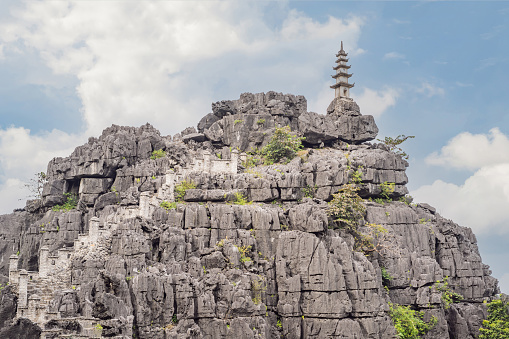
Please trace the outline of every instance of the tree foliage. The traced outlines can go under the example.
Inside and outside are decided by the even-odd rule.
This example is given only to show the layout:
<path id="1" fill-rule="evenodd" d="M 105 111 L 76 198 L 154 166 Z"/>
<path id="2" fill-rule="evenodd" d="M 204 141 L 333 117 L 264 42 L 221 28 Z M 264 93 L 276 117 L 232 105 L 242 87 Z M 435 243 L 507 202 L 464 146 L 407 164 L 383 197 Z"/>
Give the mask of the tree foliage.
<path id="1" fill-rule="evenodd" d="M 294 158 L 299 150 L 302 149 L 302 141 L 306 138 L 297 136 L 291 133 L 291 130 L 289 126 L 277 128 L 268 144 L 261 149 L 260 153 L 264 158 L 267 164 L 279 162 L 282 160 L 286 160 L 287 163 Z"/>
<path id="2" fill-rule="evenodd" d="M 329 203 L 328 214 L 336 218 L 335 220 L 345 225 L 349 228 L 354 228 L 357 224 L 359 219 L 363 217 L 366 209 L 361 198 L 357 193 L 358 189 L 354 184 L 346 184 L 335 194 L 333 194 L 333 198 Z"/>
<path id="3" fill-rule="evenodd" d="M 506 297 L 505 300 L 499 299 L 494 300 L 488 304 L 488 319 L 483 321 L 483 324 L 479 331 L 480 331 L 479 339 L 505 339 L 509 338 L 509 301 Z"/>
<path id="4" fill-rule="evenodd" d="M 377 140 L 383 143 L 389 147 L 391 151 L 397 154 L 402 156 L 403 159 L 407 159 L 408 161 L 409 156 L 404 152 L 402 148 L 399 147 L 399 145 L 408 139 L 413 138 L 415 138 L 415 136 L 410 136 L 400 135 L 395 138 L 389 137 L 385 137 L 384 140 L 378 139 Z"/>
<path id="5" fill-rule="evenodd" d="M 48 182 L 47 176 L 44 172 L 40 172 L 35 174 L 35 178 L 30 179 L 29 182 L 24 184 L 24 185 L 31 193 L 30 197 L 32 197 L 36 199 L 41 199 L 44 185 Z"/>
<path id="6" fill-rule="evenodd" d="M 438 320 L 433 316 L 427 324 L 423 319 L 425 317 L 423 312 L 411 309 L 410 306 L 405 306 L 389 303 L 390 309 L 389 314 L 393 322 L 400 339 L 421 339 L 420 335 L 424 334 L 434 327 Z"/>

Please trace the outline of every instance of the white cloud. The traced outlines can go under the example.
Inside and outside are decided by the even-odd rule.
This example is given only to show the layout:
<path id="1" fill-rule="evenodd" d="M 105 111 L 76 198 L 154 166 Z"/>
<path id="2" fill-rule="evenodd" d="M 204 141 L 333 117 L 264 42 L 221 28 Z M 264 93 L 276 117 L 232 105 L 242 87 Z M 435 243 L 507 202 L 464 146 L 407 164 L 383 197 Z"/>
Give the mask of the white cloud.
<path id="1" fill-rule="evenodd" d="M 509 181 L 509 164 L 499 164 L 481 168 L 470 177 L 461 185 L 457 185 L 438 180 L 431 185 L 425 185 L 410 193 L 417 201 L 426 202 L 436 207 L 443 216 L 451 219 L 464 226 L 471 227 L 477 234 L 492 232 L 505 233 L 509 232 L 507 225 L 509 221 Z"/>
<path id="2" fill-rule="evenodd" d="M 509 163 L 509 155 L 507 151 L 509 147 L 509 138 L 497 128 L 493 128 L 487 134 L 473 134 L 466 132 L 460 134 L 451 139 L 440 151 L 432 153 L 426 160 L 427 164 L 465 170 L 475 170 L 475 172 L 460 185 L 445 182 L 437 179 L 433 184 L 423 186 L 412 192 L 416 200 L 427 202 L 435 206 L 445 217 L 450 218 L 461 224 L 472 228 L 477 233 L 486 233 L 490 232 L 503 233 L 509 233 L 507 226 L 509 222 Z"/>
<path id="3" fill-rule="evenodd" d="M 323 55 L 322 60 L 334 53 L 339 46 L 339 39 L 343 39 L 348 50 L 354 55 L 362 53 L 357 42 L 364 19 L 352 16 L 345 20 L 330 16 L 325 22 L 318 22 L 297 11 L 283 7 L 287 14 L 280 27 L 269 27 L 263 19 L 263 4 L 252 2 L 167 2 L 155 1 L 133 2 L 94 2 L 42 1 L 25 3 L 24 7 L 13 11 L 14 20 L 0 25 L 0 41 L 13 43 L 21 41 L 30 48 L 37 50 L 50 68 L 56 73 L 75 75 L 79 81 L 77 91 L 83 103 L 83 118 L 90 135 L 96 135 L 112 123 L 134 125 L 140 125 L 148 121 L 161 129 L 163 133 L 176 133 L 175 126 L 195 125 L 200 117 L 208 112 L 215 93 L 214 83 L 226 79 L 230 85 L 240 81 L 244 87 L 254 82 L 277 83 L 261 77 L 265 74 L 261 69 L 276 66 L 272 76 L 282 78 L 289 84 L 317 82 L 320 72 L 315 71 L 324 64 L 317 62 L 316 54 Z M 237 54 L 236 63 L 207 68 L 208 63 L 218 66 L 215 59 L 226 58 Z M 169 116 L 173 120 L 170 128 L 167 123 Z M 247 58 L 250 65 L 244 65 Z"/>
<path id="4" fill-rule="evenodd" d="M 239 93 L 277 90 L 306 95 L 310 101 L 320 101 L 323 69 L 332 67 L 341 38 L 349 54 L 354 56 L 365 52 L 356 45 L 365 19 L 353 16 L 343 19 L 331 17 L 323 21 L 316 21 L 302 13 L 288 8 L 287 4 L 278 3 L 278 25 L 267 24 L 263 13 L 272 3 L 226 1 L 222 2 L 146 1 L 141 2 L 115 1 L 106 2 L 70 1 L 27 1 L 10 8 L 11 16 L 0 22 L 0 43 L 5 51 L 20 53 L 36 53 L 53 73 L 77 79 L 76 91 L 82 103 L 83 134 L 79 136 L 56 131 L 42 135 L 33 135 L 24 128 L 0 129 L 0 200 L 9 195 L 16 183 L 26 181 L 35 173 L 45 169 L 47 162 L 54 156 L 67 155 L 88 136 L 98 136 L 103 129 L 112 124 L 138 126 L 149 121 L 164 134 L 175 133 L 187 126 L 196 125 L 200 118 L 210 111 L 210 103 L 217 100 L 238 98 Z"/>
<path id="5" fill-rule="evenodd" d="M 426 159 L 426 163 L 448 167 L 473 170 L 483 167 L 498 164 L 509 163 L 509 138 L 505 135 L 497 128 L 493 128 L 486 134 L 472 134 L 468 132 L 464 132 L 451 139 L 439 152 L 435 152 L 429 155 Z"/>
<path id="6" fill-rule="evenodd" d="M 384 55 L 384 59 L 405 59 L 406 57 L 405 55 L 397 52 L 389 52 Z"/>
<path id="7" fill-rule="evenodd" d="M 378 117 L 382 115 L 389 107 L 394 106 L 399 95 L 399 91 L 396 89 L 388 87 L 381 90 L 373 90 L 368 88 L 364 88 L 363 93 L 354 99 L 359 105 L 361 109 L 361 113 L 367 115 L 373 115 L 374 117 Z"/>
<path id="8" fill-rule="evenodd" d="M 442 96 L 445 95 L 445 91 L 443 88 L 433 85 L 428 82 L 423 82 L 421 86 L 421 87 L 416 90 L 417 92 L 425 95 L 428 97 L 438 96 Z"/>
<path id="9" fill-rule="evenodd" d="M 4 48 L 3 44 L 0 44 L 0 60 L 4 59 L 5 57 L 3 49 Z"/>
<path id="10" fill-rule="evenodd" d="M 24 183 L 28 182 L 37 172 L 46 171 L 47 163 L 53 158 L 59 156 L 66 156 L 70 154 L 76 146 L 87 140 L 80 136 L 67 134 L 57 130 L 39 135 L 31 135 L 30 130 L 19 127 L 12 127 L 7 129 L 0 129 L 0 167 L 2 171 L 0 178 L 0 213 L 10 213 L 13 208 L 24 207 L 24 201 L 19 201 L 19 199 L 25 200 L 30 193 L 24 187 Z"/>

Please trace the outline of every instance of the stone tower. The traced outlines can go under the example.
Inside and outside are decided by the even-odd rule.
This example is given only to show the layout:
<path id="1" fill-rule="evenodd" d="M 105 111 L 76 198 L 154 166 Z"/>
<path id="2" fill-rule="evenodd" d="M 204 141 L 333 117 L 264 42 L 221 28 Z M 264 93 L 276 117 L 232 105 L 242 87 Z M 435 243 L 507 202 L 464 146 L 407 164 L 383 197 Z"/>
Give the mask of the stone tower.
<path id="1" fill-rule="evenodd" d="M 339 98 L 348 100 L 352 100 L 350 97 L 349 92 L 350 88 L 354 87 L 354 84 L 349 84 L 348 79 L 353 75 L 348 73 L 348 69 L 352 66 L 347 65 L 348 60 L 347 55 L 343 48 L 343 43 L 341 40 L 341 49 L 336 55 L 337 58 L 336 63 L 337 65 L 332 68 L 336 70 L 336 74 L 331 77 L 336 79 L 336 83 L 329 87 L 335 89 L 335 98 Z"/>

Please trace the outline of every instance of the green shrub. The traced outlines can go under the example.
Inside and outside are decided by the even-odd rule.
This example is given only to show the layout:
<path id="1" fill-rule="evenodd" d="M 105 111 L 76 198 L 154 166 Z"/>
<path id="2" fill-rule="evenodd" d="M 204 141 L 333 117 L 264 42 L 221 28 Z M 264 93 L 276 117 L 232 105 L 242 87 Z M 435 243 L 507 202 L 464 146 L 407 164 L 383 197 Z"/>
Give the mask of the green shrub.
<path id="1" fill-rule="evenodd" d="M 309 185 L 308 185 L 304 188 L 302 188 L 302 189 L 304 196 L 304 197 L 313 198 L 315 194 L 318 189 L 318 186 L 316 185 L 313 187 Z"/>
<path id="2" fill-rule="evenodd" d="M 70 193 L 63 193 L 66 197 L 66 202 L 62 205 L 56 205 L 52 207 L 53 212 L 54 211 L 69 211 L 76 208 L 78 201 L 78 197 L 76 194 Z"/>
<path id="3" fill-rule="evenodd" d="M 246 197 L 240 192 L 235 192 L 234 195 L 234 199 L 236 199 L 232 201 L 232 204 L 241 205 L 253 204 L 252 203 L 252 201 L 248 201 Z"/>
<path id="4" fill-rule="evenodd" d="M 361 173 L 360 168 L 358 169 L 352 173 L 351 178 L 351 182 L 357 184 L 361 184 L 362 182 L 362 171 Z"/>
<path id="5" fill-rule="evenodd" d="M 343 224 L 348 228 L 353 229 L 357 224 L 358 220 L 362 218 L 366 210 L 362 199 L 357 193 L 358 189 L 352 184 L 347 184 L 340 189 L 336 194 L 333 194 L 333 198 L 329 203 L 327 213 L 335 218 L 335 220 Z"/>
<path id="6" fill-rule="evenodd" d="M 405 306 L 389 303 L 390 309 L 389 314 L 394 324 L 399 338 L 402 339 L 417 339 L 422 338 L 419 336 L 424 334 L 434 327 L 438 320 L 433 315 L 428 323 L 423 321 L 424 313 L 419 311 L 413 310 L 409 306 Z"/>
<path id="7" fill-rule="evenodd" d="M 175 202 L 162 201 L 160 204 L 160 208 L 161 207 L 168 211 L 172 209 L 176 209 L 177 205 L 177 203 Z"/>
<path id="8" fill-rule="evenodd" d="M 442 292 L 442 299 L 441 297 L 445 309 L 448 309 L 452 303 L 457 303 L 463 300 L 463 296 L 459 294 L 452 291 L 451 290 L 448 286 L 448 277 L 446 276 L 442 281 L 438 281 L 435 283 L 435 287 L 436 287 L 438 291 Z"/>
<path id="9" fill-rule="evenodd" d="M 184 200 L 185 192 L 189 189 L 195 189 L 196 185 L 191 181 L 184 180 L 174 187 L 174 191 L 175 195 L 175 199 L 177 202 L 181 202 Z"/>
<path id="10" fill-rule="evenodd" d="M 403 159 L 407 159 L 408 161 L 409 156 L 398 146 L 405 141 L 410 138 L 415 138 L 415 136 L 411 136 L 399 135 L 399 136 L 395 138 L 389 137 L 385 137 L 385 139 L 384 140 L 378 139 L 377 140 L 383 143 L 389 147 L 391 151 L 397 154 L 402 156 Z"/>
<path id="11" fill-rule="evenodd" d="M 291 133 L 291 130 L 289 126 L 284 127 L 276 128 L 274 134 L 268 144 L 261 149 L 260 153 L 264 158 L 266 164 L 270 164 L 274 163 L 279 162 L 284 159 L 288 162 L 294 158 L 299 150 L 303 147 L 302 142 L 305 138 L 296 136 L 296 135 Z"/>
<path id="12" fill-rule="evenodd" d="M 243 122 L 243 120 L 238 119 L 234 121 L 234 126 L 238 124 Z"/>
<path id="13" fill-rule="evenodd" d="M 388 230 L 380 224 L 369 223 L 365 224 L 361 231 L 356 228 L 351 228 L 350 230 L 355 239 L 354 250 L 363 252 L 366 255 L 371 255 L 372 252 L 376 252 L 382 254 L 382 252 L 390 247 L 391 242 L 388 238 Z"/>
<path id="14" fill-rule="evenodd" d="M 395 188 L 395 183 L 393 183 L 385 181 L 379 185 L 381 189 L 381 193 L 380 194 L 383 199 L 388 200 L 393 200 L 390 198 L 390 194 L 391 194 L 394 192 Z"/>
<path id="15" fill-rule="evenodd" d="M 509 338 L 509 300 L 496 299 L 488 304 L 488 319 L 483 321 L 482 327 L 478 330 L 480 331 L 479 339 L 505 339 Z"/>
<path id="16" fill-rule="evenodd" d="M 154 160 L 160 158 L 162 158 L 166 156 L 166 152 L 161 149 L 157 150 L 155 150 L 153 151 L 151 156 L 150 159 Z"/>
<path id="17" fill-rule="evenodd" d="M 261 118 L 263 119 L 259 119 L 257 122 L 258 125 L 263 125 L 265 123 L 265 119 Z"/>
<path id="18" fill-rule="evenodd" d="M 385 267 L 381 267 L 382 282 L 384 286 L 387 286 L 390 281 L 394 279 L 393 278 L 390 274 Z"/>

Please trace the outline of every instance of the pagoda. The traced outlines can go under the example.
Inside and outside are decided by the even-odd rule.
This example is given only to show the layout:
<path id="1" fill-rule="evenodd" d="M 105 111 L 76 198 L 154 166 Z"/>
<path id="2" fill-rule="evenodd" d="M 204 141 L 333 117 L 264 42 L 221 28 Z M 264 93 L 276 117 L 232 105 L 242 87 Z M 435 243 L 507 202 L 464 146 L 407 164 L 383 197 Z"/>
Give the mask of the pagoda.
<path id="1" fill-rule="evenodd" d="M 349 95 L 350 88 L 354 87 L 354 84 L 349 84 L 348 79 L 353 75 L 348 73 L 348 69 L 352 66 L 347 65 L 348 60 L 347 55 L 343 48 L 343 43 L 341 40 L 341 49 L 336 55 L 337 58 L 336 63 L 337 65 L 332 68 L 336 70 L 336 74 L 331 77 L 336 79 L 336 83 L 329 87 L 335 89 L 335 98 L 338 98 L 348 100 L 352 100 Z"/>

